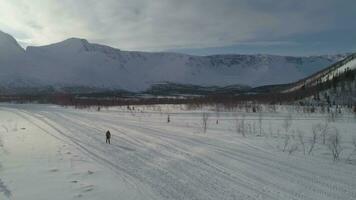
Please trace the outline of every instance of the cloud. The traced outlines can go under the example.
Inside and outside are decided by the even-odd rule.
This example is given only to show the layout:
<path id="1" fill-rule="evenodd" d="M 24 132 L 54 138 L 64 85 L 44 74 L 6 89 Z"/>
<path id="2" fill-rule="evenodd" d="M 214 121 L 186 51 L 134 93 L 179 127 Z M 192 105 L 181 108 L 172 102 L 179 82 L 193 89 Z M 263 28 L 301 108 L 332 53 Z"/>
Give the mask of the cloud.
<path id="1" fill-rule="evenodd" d="M 100 1 L 94 0 L 46 0 L 0 0 L 0 29 L 13 35 L 24 45 L 42 45 L 60 41 L 70 37 L 77 37 L 86 38 L 91 41 L 105 44 L 128 50 L 158 50 L 181 48 L 202 48 L 237 44 L 242 43 L 256 43 L 268 41 L 284 41 L 287 37 L 303 34 L 310 34 L 343 27 L 339 23 L 355 16 L 347 11 L 356 4 L 349 0 L 342 1 L 326 0 L 263 0 L 179 0 L 104 0 Z"/>

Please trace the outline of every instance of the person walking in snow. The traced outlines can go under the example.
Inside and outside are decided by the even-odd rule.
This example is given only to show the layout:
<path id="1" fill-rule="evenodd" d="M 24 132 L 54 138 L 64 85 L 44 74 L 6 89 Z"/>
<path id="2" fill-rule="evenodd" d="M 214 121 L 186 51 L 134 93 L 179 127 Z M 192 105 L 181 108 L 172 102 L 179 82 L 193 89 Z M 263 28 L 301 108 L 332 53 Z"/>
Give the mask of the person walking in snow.
<path id="1" fill-rule="evenodd" d="M 110 143 L 111 134 L 109 130 L 106 132 L 106 143 L 107 143 L 111 144 Z"/>

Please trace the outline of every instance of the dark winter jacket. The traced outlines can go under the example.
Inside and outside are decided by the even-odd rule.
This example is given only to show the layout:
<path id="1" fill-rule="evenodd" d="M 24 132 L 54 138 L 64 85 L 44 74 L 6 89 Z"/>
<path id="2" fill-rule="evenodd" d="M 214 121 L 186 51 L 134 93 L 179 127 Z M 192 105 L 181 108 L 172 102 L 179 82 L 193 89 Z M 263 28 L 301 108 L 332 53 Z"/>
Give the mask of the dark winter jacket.
<path id="1" fill-rule="evenodd" d="M 109 139 L 111 138 L 111 135 L 110 131 L 107 131 L 106 134 L 106 138 Z"/>

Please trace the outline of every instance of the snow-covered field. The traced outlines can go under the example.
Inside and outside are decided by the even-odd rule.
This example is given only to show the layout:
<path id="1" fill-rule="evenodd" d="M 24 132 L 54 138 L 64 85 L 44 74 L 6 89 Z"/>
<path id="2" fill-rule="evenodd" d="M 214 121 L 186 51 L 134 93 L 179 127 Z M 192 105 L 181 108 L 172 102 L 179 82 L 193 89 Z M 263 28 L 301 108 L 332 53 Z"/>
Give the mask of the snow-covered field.
<path id="1" fill-rule="evenodd" d="M 327 114 L 307 114 L 288 109 L 280 109 L 276 112 L 248 113 L 244 112 L 218 112 L 208 111 L 207 132 L 203 131 L 202 111 L 186 111 L 183 106 L 169 106 L 155 107 L 141 106 L 129 111 L 126 107 L 117 107 L 106 110 L 65 108 L 51 105 L 28 105 L 0 104 L 0 199 L 27 200 L 99 199 L 103 200 L 120 199 L 201 199 L 262 199 L 281 200 L 294 199 L 319 200 L 338 199 L 347 200 L 356 199 L 356 157 L 352 138 L 356 136 L 356 117 L 350 113 L 344 113 L 332 120 L 328 119 Z M 339 132 L 341 152 L 339 161 L 333 161 L 329 147 L 329 137 Z M 113 136 L 111 145 L 105 144 L 105 130 L 110 130 Z M 315 147 L 309 155 L 313 129 L 317 136 Z M 323 145 L 322 128 L 327 129 L 326 144 Z M 167 123 L 168 114 L 171 122 Z"/>

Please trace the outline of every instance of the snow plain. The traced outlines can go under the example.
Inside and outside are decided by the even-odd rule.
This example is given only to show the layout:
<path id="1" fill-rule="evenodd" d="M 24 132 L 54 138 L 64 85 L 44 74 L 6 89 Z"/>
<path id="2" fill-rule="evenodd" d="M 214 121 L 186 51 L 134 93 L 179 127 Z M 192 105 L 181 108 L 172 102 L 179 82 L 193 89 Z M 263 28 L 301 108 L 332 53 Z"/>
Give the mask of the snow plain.
<path id="1" fill-rule="evenodd" d="M 356 199 L 356 165 L 352 138 L 356 136 L 356 117 L 351 113 L 345 113 L 339 116 L 333 121 L 326 121 L 327 114 L 307 114 L 295 111 L 295 108 L 280 108 L 275 112 L 250 113 L 238 111 L 221 112 L 217 113 L 211 110 L 188 110 L 183 106 L 137 106 L 134 111 L 123 107 L 103 109 L 99 112 L 94 109 L 78 109 L 47 105 L 30 105 L 0 104 L 0 199 L 26 200 L 87 199 L 205 199 L 258 199 L 285 200 L 290 199 L 321 200 L 338 199 L 347 200 Z M 336 128 L 340 132 L 343 150 L 339 161 L 334 162 L 327 147 L 318 142 L 311 155 L 304 155 L 301 146 L 290 154 L 281 150 L 287 134 L 291 137 L 289 147 L 298 144 L 297 133 L 301 133 L 308 148 L 313 125 L 327 123 L 329 128 Z M 245 123 L 246 137 L 236 132 L 236 119 Z M 202 112 L 209 112 L 206 134 L 202 130 Z M 113 136 L 111 146 L 105 143 L 104 132 L 109 129 Z M 287 130 L 284 124 L 291 115 L 290 126 Z M 168 113 L 171 121 L 167 123 Z M 261 121 L 261 134 L 259 127 Z"/>

